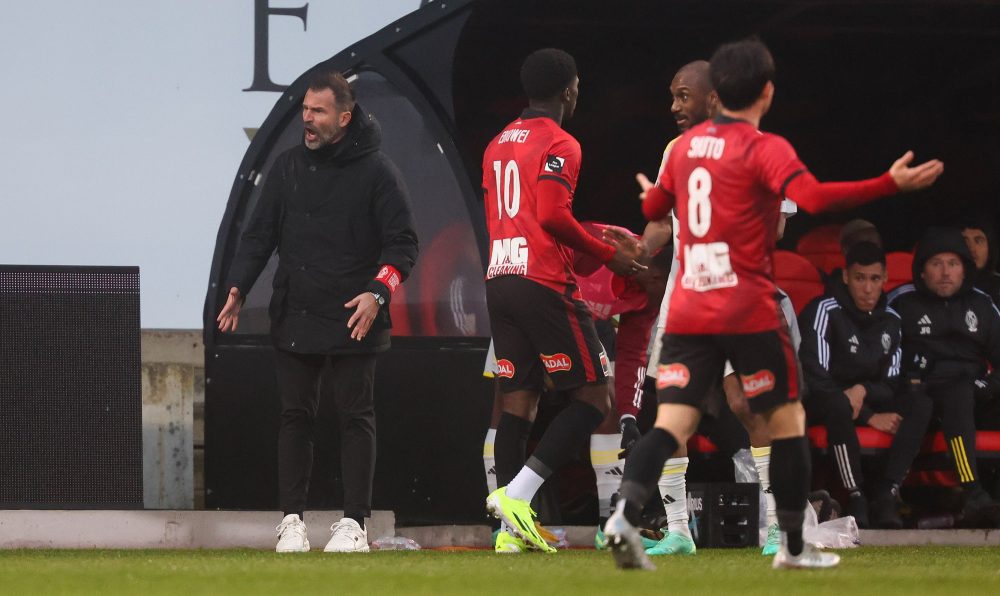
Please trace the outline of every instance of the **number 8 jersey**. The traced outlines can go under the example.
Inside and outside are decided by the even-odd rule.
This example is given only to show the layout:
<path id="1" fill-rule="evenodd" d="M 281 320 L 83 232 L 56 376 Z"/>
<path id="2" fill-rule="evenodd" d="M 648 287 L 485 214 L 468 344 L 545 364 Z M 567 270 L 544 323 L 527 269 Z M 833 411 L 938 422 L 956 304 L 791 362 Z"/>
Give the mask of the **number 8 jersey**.
<path id="1" fill-rule="evenodd" d="M 571 195 L 575 190 L 581 162 L 580 143 L 553 120 L 529 109 L 503 129 L 486 147 L 483 162 L 483 185 L 486 219 L 490 244 L 490 257 L 486 274 L 487 280 L 506 275 L 520 275 L 563 294 L 569 292 L 579 300 L 579 294 L 572 271 L 573 252 L 541 227 L 537 215 L 538 182 L 549 180 L 564 185 Z"/>
<path id="2" fill-rule="evenodd" d="M 652 220 L 666 216 L 672 197 L 680 226 L 678 256 L 681 268 L 670 302 L 666 332 L 677 334 L 739 334 L 769 331 L 780 327 L 773 267 L 780 204 L 788 182 L 807 170 L 789 143 L 780 136 L 761 132 L 747 122 L 720 116 L 691 128 L 674 145 L 657 184 L 664 192 L 644 206 L 644 211 Z"/>

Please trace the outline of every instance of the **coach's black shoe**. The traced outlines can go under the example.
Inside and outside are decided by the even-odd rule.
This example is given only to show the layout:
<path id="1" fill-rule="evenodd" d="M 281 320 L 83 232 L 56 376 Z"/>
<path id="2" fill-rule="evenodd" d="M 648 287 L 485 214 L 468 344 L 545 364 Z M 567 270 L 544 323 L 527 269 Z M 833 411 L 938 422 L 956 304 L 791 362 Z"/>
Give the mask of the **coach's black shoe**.
<path id="1" fill-rule="evenodd" d="M 884 493 L 871 502 L 871 507 L 870 526 L 879 529 L 902 529 L 903 523 L 897 508 L 897 501 L 895 495 L 891 493 Z"/>
<path id="2" fill-rule="evenodd" d="M 859 529 L 866 529 L 870 526 L 869 519 L 869 512 L 867 499 L 862 492 L 856 492 L 849 496 L 847 508 L 847 514 L 853 516 Z"/>
<path id="3" fill-rule="evenodd" d="M 987 492 L 979 486 L 966 492 L 965 501 L 962 512 L 962 526 L 972 528 L 994 528 L 1000 526 L 1000 504 L 993 500 Z"/>

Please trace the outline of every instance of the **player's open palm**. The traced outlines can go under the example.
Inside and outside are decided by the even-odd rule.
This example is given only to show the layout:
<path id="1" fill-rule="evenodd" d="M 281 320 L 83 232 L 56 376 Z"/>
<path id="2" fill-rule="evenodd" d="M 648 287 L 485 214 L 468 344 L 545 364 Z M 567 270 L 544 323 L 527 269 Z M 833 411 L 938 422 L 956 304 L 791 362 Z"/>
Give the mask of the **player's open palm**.
<path id="1" fill-rule="evenodd" d="M 914 158 L 914 151 L 907 151 L 903 156 L 896 160 L 888 171 L 901 192 L 908 192 L 921 189 L 930 186 L 943 173 L 944 165 L 940 160 L 934 159 L 916 166 L 910 166 Z"/>

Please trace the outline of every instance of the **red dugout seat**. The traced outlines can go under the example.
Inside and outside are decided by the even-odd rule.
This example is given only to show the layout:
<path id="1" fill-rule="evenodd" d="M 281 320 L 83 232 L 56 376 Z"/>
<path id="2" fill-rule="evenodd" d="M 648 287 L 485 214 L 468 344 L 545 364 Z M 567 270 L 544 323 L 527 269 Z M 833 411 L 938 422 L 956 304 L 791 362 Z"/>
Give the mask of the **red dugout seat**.
<path id="1" fill-rule="evenodd" d="M 913 256 L 910 252 L 894 251 L 886 254 L 887 279 L 884 288 L 884 292 L 889 292 L 897 287 L 910 282 L 912 279 L 912 270 Z"/>
<path id="2" fill-rule="evenodd" d="M 813 299 L 823 294 L 824 286 L 819 271 L 812 263 L 800 255 L 785 250 L 777 250 L 774 254 L 774 261 L 775 279 L 777 286 L 787 293 L 797 314 Z"/>
<path id="3" fill-rule="evenodd" d="M 840 251 L 839 236 L 842 227 L 839 223 L 814 228 L 802 236 L 797 243 L 796 252 L 808 260 L 818 269 L 827 274 L 838 268 L 844 268 L 844 258 Z"/>

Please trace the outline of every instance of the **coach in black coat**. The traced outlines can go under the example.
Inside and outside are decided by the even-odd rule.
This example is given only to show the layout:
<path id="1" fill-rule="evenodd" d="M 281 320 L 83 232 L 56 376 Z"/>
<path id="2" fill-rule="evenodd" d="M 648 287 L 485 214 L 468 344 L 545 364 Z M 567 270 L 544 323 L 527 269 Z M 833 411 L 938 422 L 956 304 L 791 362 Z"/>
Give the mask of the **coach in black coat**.
<path id="1" fill-rule="evenodd" d="M 375 354 L 388 348 L 391 323 L 388 308 L 393 291 L 406 279 L 414 264 L 418 249 L 406 190 L 398 170 L 379 149 L 381 136 L 377 122 L 354 101 L 353 91 L 340 73 L 323 73 L 313 78 L 303 101 L 303 143 L 279 155 L 268 173 L 259 203 L 242 239 L 229 273 L 230 296 L 219 317 L 221 331 L 235 330 L 242 301 L 276 248 L 279 259 L 269 311 L 282 409 L 279 437 L 279 500 L 285 516 L 278 528 L 277 552 L 300 552 L 310 550 L 303 519 L 312 462 L 312 429 L 319 403 L 321 376 L 324 394 L 333 396 L 341 426 L 342 462 L 345 518 L 335 525 L 326 552 L 368 551 L 364 518 L 370 515 L 375 443 L 373 389 Z"/>

